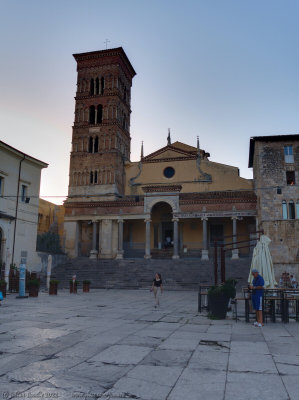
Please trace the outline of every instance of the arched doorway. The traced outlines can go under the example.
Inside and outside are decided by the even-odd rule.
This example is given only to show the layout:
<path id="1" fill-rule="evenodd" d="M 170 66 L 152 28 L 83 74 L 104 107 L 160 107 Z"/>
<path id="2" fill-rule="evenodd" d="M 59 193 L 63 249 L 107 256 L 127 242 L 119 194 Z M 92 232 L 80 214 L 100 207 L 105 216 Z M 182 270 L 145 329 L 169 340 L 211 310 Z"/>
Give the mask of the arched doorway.
<path id="1" fill-rule="evenodd" d="M 153 249 L 165 249 L 173 247 L 174 234 L 173 227 L 173 214 L 172 207 L 168 203 L 164 202 L 158 202 L 152 207 L 151 214 L 151 218 L 153 229 Z"/>

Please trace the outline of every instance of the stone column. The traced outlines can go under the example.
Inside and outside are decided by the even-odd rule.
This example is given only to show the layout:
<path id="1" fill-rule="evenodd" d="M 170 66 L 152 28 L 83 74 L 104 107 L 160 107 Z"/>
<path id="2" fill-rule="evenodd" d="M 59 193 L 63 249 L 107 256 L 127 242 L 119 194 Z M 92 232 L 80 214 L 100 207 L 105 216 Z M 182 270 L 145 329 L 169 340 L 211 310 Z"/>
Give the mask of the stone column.
<path id="1" fill-rule="evenodd" d="M 123 257 L 124 252 L 123 247 L 123 223 L 124 223 L 123 219 L 119 219 L 118 222 L 118 250 L 117 254 L 116 259 L 122 259 Z"/>
<path id="2" fill-rule="evenodd" d="M 100 258 L 107 259 L 111 259 L 115 257 L 115 253 L 113 256 L 112 245 L 112 220 L 110 219 L 105 219 L 101 221 L 101 229 L 100 242 L 101 246 L 100 247 L 101 249 Z"/>
<path id="3" fill-rule="evenodd" d="M 149 259 L 151 258 L 150 249 L 150 226 L 151 220 L 149 219 L 145 219 L 146 227 L 146 231 L 145 248 L 145 256 L 143 256 L 147 259 Z"/>
<path id="4" fill-rule="evenodd" d="M 92 236 L 92 249 L 90 250 L 90 254 L 89 258 L 92 259 L 97 259 L 98 252 L 96 248 L 97 230 L 97 221 L 93 221 L 92 224 L 93 231 Z"/>
<path id="5" fill-rule="evenodd" d="M 208 218 L 206 217 L 202 217 L 201 219 L 203 223 L 203 247 L 201 260 L 209 260 L 208 247 L 208 237 L 207 224 Z"/>
<path id="6" fill-rule="evenodd" d="M 72 258 L 78 257 L 78 253 L 79 245 L 81 240 L 80 233 L 80 227 L 79 225 L 80 221 L 65 221 L 64 224 L 65 236 L 66 240 L 65 245 L 66 252 L 69 257 Z"/>
<path id="7" fill-rule="evenodd" d="M 235 248 L 236 246 L 237 236 L 237 221 L 238 217 L 232 217 L 233 225 L 233 238 L 232 242 L 234 243 L 233 246 L 232 255 L 232 259 L 239 259 L 239 250 Z"/>
<path id="8" fill-rule="evenodd" d="M 95 108 L 95 124 L 97 124 L 97 108 Z"/>
<path id="9" fill-rule="evenodd" d="M 183 252 L 183 223 L 184 222 L 180 221 L 179 228 L 179 247 L 181 252 Z"/>
<path id="10" fill-rule="evenodd" d="M 173 218 L 173 250 L 173 254 L 172 258 L 174 259 L 178 259 L 179 258 L 178 247 L 178 223 L 179 219 L 177 218 Z"/>

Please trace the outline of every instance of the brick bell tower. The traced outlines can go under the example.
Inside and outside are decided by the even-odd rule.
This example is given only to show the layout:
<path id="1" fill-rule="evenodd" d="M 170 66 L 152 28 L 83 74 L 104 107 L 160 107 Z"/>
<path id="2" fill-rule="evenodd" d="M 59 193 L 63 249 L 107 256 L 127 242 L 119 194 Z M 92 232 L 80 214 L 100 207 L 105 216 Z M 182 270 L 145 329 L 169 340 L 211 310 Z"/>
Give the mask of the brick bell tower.
<path id="1" fill-rule="evenodd" d="M 77 90 L 75 100 L 75 117 L 72 138 L 72 149 L 70 159 L 69 186 L 69 196 L 66 202 L 113 200 L 124 194 L 125 175 L 124 170 L 124 162 L 130 159 L 130 135 L 131 93 L 132 79 L 136 74 L 122 47 L 111 49 L 77 54 L 73 55 L 77 63 Z"/>

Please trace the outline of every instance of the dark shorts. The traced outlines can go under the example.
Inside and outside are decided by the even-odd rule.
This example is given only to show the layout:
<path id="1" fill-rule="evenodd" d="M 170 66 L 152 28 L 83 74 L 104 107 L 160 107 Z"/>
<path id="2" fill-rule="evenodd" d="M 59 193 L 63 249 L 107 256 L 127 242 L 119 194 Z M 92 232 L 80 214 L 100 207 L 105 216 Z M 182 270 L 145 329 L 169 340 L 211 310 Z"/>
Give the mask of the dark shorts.
<path id="1" fill-rule="evenodd" d="M 254 310 L 259 311 L 263 310 L 262 309 L 262 302 L 263 296 L 261 295 L 253 295 L 252 298 L 252 303 Z"/>

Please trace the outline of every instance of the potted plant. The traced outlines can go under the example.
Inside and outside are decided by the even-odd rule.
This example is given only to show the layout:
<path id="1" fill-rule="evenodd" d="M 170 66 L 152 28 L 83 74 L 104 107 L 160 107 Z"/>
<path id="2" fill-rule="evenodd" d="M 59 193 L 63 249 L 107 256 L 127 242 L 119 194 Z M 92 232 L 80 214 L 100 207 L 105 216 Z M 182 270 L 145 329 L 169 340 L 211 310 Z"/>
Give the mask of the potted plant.
<path id="1" fill-rule="evenodd" d="M 57 292 L 59 281 L 54 279 L 52 280 L 50 280 L 49 295 L 57 295 Z"/>
<path id="2" fill-rule="evenodd" d="M 77 293 L 77 287 L 79 284 L 80 283 L 76 280 L 73 281 L 73 280 L 68 281 L 70 282 L 70 293 L 75 293 L 73 294 Z"/>
<path id="3" fill-rule="evenodd" d="M 90 282 L 91 284 L 90 280 L 83 280 L 83 292 L 88 293 L 90 288 Z"/>
<path id="4" fill-rule="evenodd" d="M 2 292 L 4 299 L 6 296 L 6 287 L 7 285 L 5 280 L 3 279 L 1 279 L 0 282 L 0 291 Z"/>
<path id="5" fill-rule="evenodd" d="M 208 304 L 211 317 L 217 319 L 225 319 L 227 311 L 228 305 L 230 299 L 235 297 L 236 293 L 234 282 L 230 281 L 225 281 L 222 285 L 218 286 L 212 286 L 208 291 Z"/>
<path id="6" fill-rule="evenodd" d="M 37 279 L 30 279 L 28 282 L 29 293 L 29 297 L 38 297 L 39 288 L 40 284 L 40 281 Z"/>

